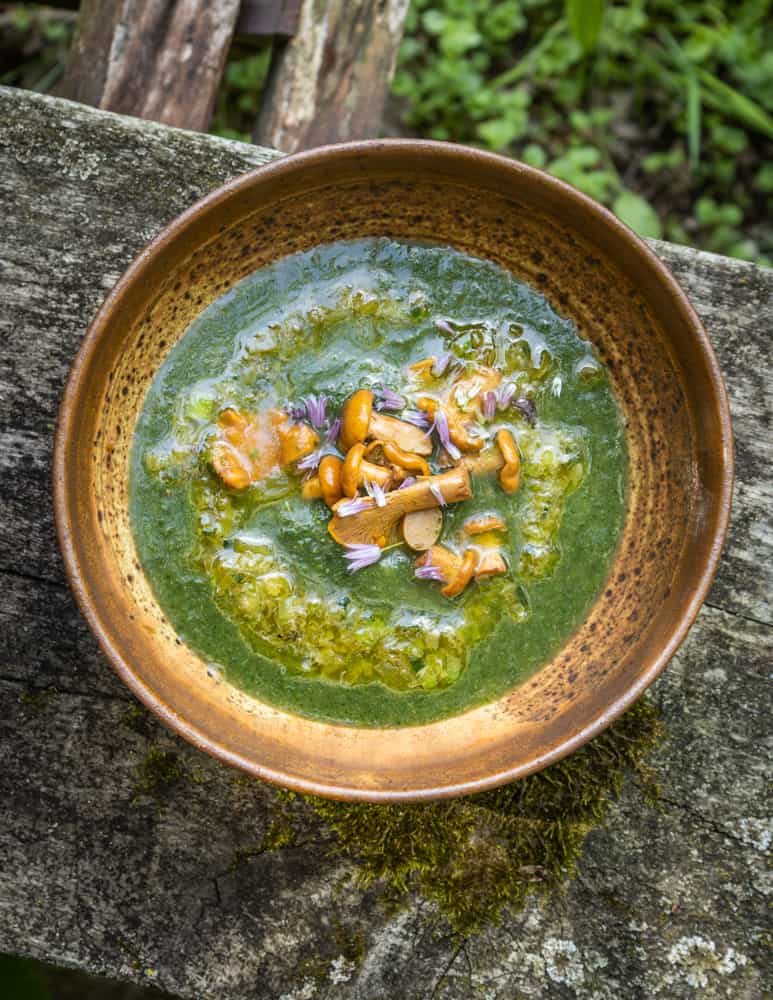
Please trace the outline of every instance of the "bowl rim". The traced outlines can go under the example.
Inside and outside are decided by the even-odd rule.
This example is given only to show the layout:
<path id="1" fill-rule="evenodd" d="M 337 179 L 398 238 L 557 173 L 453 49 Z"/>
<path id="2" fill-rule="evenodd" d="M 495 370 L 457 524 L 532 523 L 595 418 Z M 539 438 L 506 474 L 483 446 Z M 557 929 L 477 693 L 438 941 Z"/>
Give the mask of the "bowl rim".
<path id="1" fill-rule="evenodd" d="M 713 346 L 698 315 L 671 271 L 638 235 L 601 204 L 561 180 L 514 159 L 462 145 L 431 140 L 387 138 L 327 145 L 275 158 L 216 187 L 170 221 L 137 254 L 105 298 L 92 319 L 70 367 L 57 417 L 52 460 L 53 500 L 56 532 L 67 579 L 79 608 L 113 669 L 136 697 L 168 727 L 215 758 L 243 770 L 257 778 L 292 790 L 341 800 L 382 802 L 417 801 L 471 794 L 517 780 L 563 758 L 603 731 L 642 695 L 648 686 L 658 677 L 686 637 L 701 608 L 715 576 L 729 529 L 734 474 L 733 436 L 728 395 Z M 75 432 L 83 378 L 114 310 L 127 290 L 151 267 L 155 258 L 198 219 L 257 183 L 320 164 L 334 165 L 337 160 L 402 151 L 416 158 L 437 158 L 483 164 L 528 177 L 592 215 L 651 269 L 678 310 L 704 360 L 719 429 L 721 486 L 717 499 L 713 537 L 693 589 L 658 652 L 631 685 L 584 726 L 545 753 L 536 753 L 526 762 L 467 781 L 413 789 L 357 789 L 349 785 L 321 782 L 262 765 L 232 750 L 180 717 L 171 705 L 144 682 L 118 648 L 113 645 L 86 584 L 77 549 L 68 502 L 66 450 Z"/>

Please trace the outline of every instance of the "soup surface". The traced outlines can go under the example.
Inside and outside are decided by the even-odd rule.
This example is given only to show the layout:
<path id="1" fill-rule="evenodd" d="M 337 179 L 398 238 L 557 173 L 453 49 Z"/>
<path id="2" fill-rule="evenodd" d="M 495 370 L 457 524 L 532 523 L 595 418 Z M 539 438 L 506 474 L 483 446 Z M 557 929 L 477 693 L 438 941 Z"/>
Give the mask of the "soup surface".
<path id="1" fill-rule="evenodd" d="M 557 315 L 539 293 L 496 266 L 450 249 L 371 239 L 329 245 L 287 258 L 244 279 L 200 316 L 176 345 L 151 386 L 136 428 L 130 471 L 131 517 L 138 553 L 158 599 L 180 637 L 209 662 L 209 670 L 267 702 L 311 717 L 360 725 L 410 725 L 447 717 L 501 696 L 548 661 L 579 625 L 604 582 L 624 518 L 626 457 L 622 422 L 605 370 L 571 322 Z"/>

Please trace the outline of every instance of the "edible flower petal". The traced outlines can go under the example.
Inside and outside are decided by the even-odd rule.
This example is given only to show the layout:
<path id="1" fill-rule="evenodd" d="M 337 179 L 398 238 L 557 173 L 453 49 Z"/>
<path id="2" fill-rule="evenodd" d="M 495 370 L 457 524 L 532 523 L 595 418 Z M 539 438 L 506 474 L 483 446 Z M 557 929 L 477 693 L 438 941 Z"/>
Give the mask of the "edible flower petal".
<path id="1" fill-rule="evenodd" d="M 402 482 L 397 489 L 401 490 L 416 483 L 416 477 L 408 476 Z"/>
<path id="2" fill-rule="evenodd" d="M 339 436 L 341 425 L 341 418 L 337 417 L 332 423 L 326 433 L 326 441 L 331 444 L 335 444 Z"/>
<path id="3" fill-rule="evenodd" d="M 452 460 L 458 460 L 461 455 L 460 450 L 451 442 L 450 438 L 448 420 L 445 413 L 439 406 L 435 413 L 434 421 L 432 427 L 428 433 L 432 434 L 432 430 L 436 430 L 441 443 Z"/>
<path id="4" fill-rule="evenodd" d="M 415 577 L 422 580 L 427 580 L 441 582 L 445 582 L 444 577 L 439 567 L 435 565 L 431 562 L 431 554 L 428 553 L 424 562 L 422 565 L 415 567 Z"/>
<path id="5" fill-rule="evenodd" d="M 348 570 L 351 573 L 356 572 L 379 561 L 383 550 L 377 544 L 345 544 L 347 551 L 343 556 L 349 561 Z"/>
<path id="6" fill-rule="evenodd" d="M 404 398 L 394 391 L 386 386 L 382 386 L 376 393 L 376 408 L 382 410 L 400 411 L 404 408 L 405 404 Z"/>
<path id="7" fill-rule="evenodd" d="M 336 515 L 342 517 L 348 517 L 359 513 L 364 510 L 368 509 L 369 505 L 362 497 L 354 497 L 340 503 L 336 508 Z"/>
<path id="8" fill-rule="evenodd" d="M 378 507 L 382 507 L 386 506 L 386 497 L 383 489 L 380 484 L 375 481 L 370 481 L 366 479 L 363 484 L 367 494 L 374 499 Z"/>
<path id="9" fill-rule="evenodd" d="M 428 415 L 423 411 L 415 409 L 411 409 L 405 411 L 401 416 L 402 420 L 411 424 L 424 430 L 429 430 L 431 426 L 431 421 Z"/>
<path id="10" fill-rule="evenodd" d="M 320 450 L 316 450 L 307 455 L 298 462 L 296 468 L 300 471 L 308 471 L 317 469 L 324 453 Z"/>
<path id="11" fill-rule="evenodd" d="M 311 425 L 317 428 L 321 428 L 324 424 L 326 419 L 327 397 L 322 393 L 317 396 L 313 395 L 309 395 L 305 400 L 306 406 L 306 412 Z"/>
<path id="12" fill-rule="evenodd" d="M 451 353 L 445 352 L 436 357 L 431 369 L 431 374 L 435 377 L 441 377 L 446 370 L 451 360 Z"/>
<path id="13" fill-rule="evenodd" d="M 521 412 L 531 426 L 536 425 L 536 409 L 534 403 L 529 398 L 521 397 L 514 401 L 513 406 Z"/>
<path id="14" fill-rule="evenodd" d="M 483 416 L 486 421 L 491 421 L 495 415 L 497 404 L 497 395 L 495 391 L 489 390 L 482 396 L 482 412 Z"/>
<path id="15" fill-rule="evenodd" d="M 437 499 L 440 506 L 443 507 L 447 505 L 447 502 L 439 486 L 435 483 L 430 482 L 429 486 L 430 490 L 435 498 Z"/>
<path id="16" fill-rule="evenodd" d="M 508 383 L 499 388 L 498 394 L 498 405 L 499 409 L 506 409 L 509 405 L 516 391 L 516 386 L 512 383 Z"/>

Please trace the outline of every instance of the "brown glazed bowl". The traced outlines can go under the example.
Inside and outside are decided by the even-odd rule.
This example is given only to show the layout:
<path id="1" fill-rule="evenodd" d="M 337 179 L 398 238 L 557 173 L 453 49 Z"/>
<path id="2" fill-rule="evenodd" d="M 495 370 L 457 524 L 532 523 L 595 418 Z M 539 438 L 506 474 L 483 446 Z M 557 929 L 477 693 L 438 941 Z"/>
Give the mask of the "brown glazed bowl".
<path id="1" fill-rule="evenodd" d="M 260 778 L 323 796 L 373 800 L 418 800 L 473 792 L 524 776 L 566 755 L 608 726 L 657 677 L 688 631 L 706 595 L 720 556 L 728 522 L 732 476 L 731 426 L 725 390 L 708 337 L 675 280 L 647 247 L 609 212 L 560 181 L 506 158 L 446 144 L 393 139 L 328 147 L 276 160 L 214 191 L 167 227 L 126 271 L 94 319 L 71 371 L 61 409 L 53 466 L 57 527 L 69 577 L 82 611 L 117 673 L 144 704 L 197 747 Z M 535 287 L 593 343 L 607 366 L 625 418 L 629 456 L 629 502 L 624 531 L 608 580 L 585 621 L 560 652 L 533 677 L 495 702 L 443 721 L 411 728 L 374 729 L 319 723 L 278 710 L 208 676 L 203 661 L 176 638 L 140 567 L 130 529 L 127 486 L 129 449 L 137 414 L 157 369 L 194 317 L 240 279 L 269 262 L 324 242 L 381 235 L 451 246 L 495 262 Z"/>

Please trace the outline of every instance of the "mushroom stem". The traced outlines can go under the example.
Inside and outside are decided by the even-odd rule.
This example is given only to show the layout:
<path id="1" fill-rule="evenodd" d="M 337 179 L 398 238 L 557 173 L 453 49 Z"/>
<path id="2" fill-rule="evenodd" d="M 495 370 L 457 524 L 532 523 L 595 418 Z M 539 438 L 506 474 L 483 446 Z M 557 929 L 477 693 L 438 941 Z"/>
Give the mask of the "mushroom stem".
<path id="1" fill-rule="evenodd" d="M 467 549 L 464 554 L 460 567 L 456 575 L 446 586 L 441 589 L 441 593 L 447 597 L 454 597 L 459 595 L 466 587 L 472 578 L 478 565 L 480 558 L 478 551 L 474 549 Z"/>
<path id="2" fill-rule="evenodd" d="M 502 455 L 504 465 L 499 474 L 500 483 L 504 492 L 510 494 L 516 491 L 520 483 L 520 458 L 516 444 L 510 431 L 506 429 L 500 429 L 496 435 L 496 443 Z"/>
<path id="3" fill-rule="evenodd" d="M 432 487 L 439 492 L 447 505 L 471 498 L 472 490 L 469 475 L 466 469 L 460 467 L 419 481 L 403 489 L 386 493 L 384 507 L 378 507 L 374 500 L 362 498 L 364 508 L 358 513 L 348 516 L 335 515 L 327 526 L 331 536 L 340 544 L 372 544 L 384 538 L 385 544 L 399 540 L 398 522 L 406 514 L 412 511 L 439 507 L 441 503 Z"/>
<path id="4" fill-rule="evenodd" d="M 388 468 L 368 462 L 364 457 L 366 450 L 364 443 L 356 443 L 348 450 L 341 473 L 341 485 L 342 493 L 348 497 L 354 497 L 357 492 L 358 487 L 366 481 L 376 483 L 384 489 L 388 488 L 392 480 L 392 474 Z"/>
<path id="5" fill-rule="evenodd" d="M 431 472 L 428 464 L 426 460 L 420 456 L 406 451 L 393 442 L 387 441 L 383 441 L 382 446 L 383 454 L 388 461 L 409 471 L 416 472 L 424 476 L 430 476 Z"/>
<path id="6" fill-rule="evenodd" d="M 480 558 L 475 571 L 475 579 L 479 580 L 498 575 L 504 575 L 507 571 L 507 566 L 502 556 L 499 548 L 492 547 L 480 550 Z"/>

